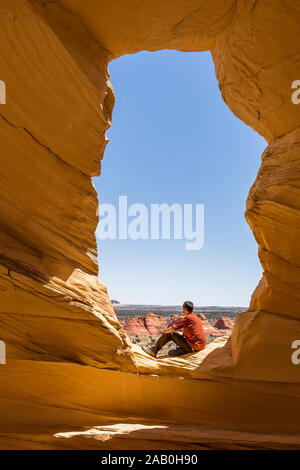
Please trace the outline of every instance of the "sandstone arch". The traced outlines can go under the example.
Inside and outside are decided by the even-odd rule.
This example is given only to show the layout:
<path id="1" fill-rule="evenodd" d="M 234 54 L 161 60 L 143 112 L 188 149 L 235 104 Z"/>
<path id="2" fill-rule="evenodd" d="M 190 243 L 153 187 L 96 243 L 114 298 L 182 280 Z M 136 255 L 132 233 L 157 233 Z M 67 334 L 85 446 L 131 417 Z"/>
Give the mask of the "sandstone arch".
<path id="1" fill-rule="evenodd" d="M 231 434 L 236 442 L 270 446 L 299 446 L 299 424 L 294 417 L 300 403 L 300 367 L 291 362 L 292 342 L 300 338 L 299 307 L 300 254 L 299 189 L 300 108 L 291 101 L 291 84 L 299 78 L 299 42 L 300 2 L 283 0 L 188 0 L 165 1 L 113 0 L 109 2 L 89 0 L 16 0 L 14 10 L 11 0 L 2 0 L 0 7 L 1 78 L 7 85 L 7 104 L 0 107 L 1 156 L 0 255 L 1 323 L 0 337 L 7 344 L 7 363 L 1 370 L 0 394 L 2 447 L 13 446 L 17 435 L 21 449 L 36 443 L 39 447 L 64 445 L 49 437 L 51 432 L 62 427 L 100 424 L 105 412 L 118 419 L 127 415 L 142 419 L 163 418 L 205 430 L 201 436 L 219 446 Z M 267 139 L 269 145 L 263 155 L 261 168 L 248 196 L 246 217 L 258 243 L 264 275 L 252 297 L 248 312 L 239 316 L 230 340 L 221 348 L 213 350 L 190 366 L 180 360 L 174 365 L 148 360 L 129 344 L 114 314 L 104 286 L 96 277 L 98 270 L 95 239 L 97 197 L 90 178 L 98 173 L 106 142 L 105 131 L 110 125 L 114 98 L 106 66 L 112 58 L 144 49 L 156 50 L 164 48 L 191 51 L 211 50 L 223 98 L 233 112 Z M 36 431 L 38 425 L 51 427 L 45 438 Z M 189 396 L 189 406 L 178 407 L 178 398 Z M 209 437 L 212 427 L 217 437 Z"/>

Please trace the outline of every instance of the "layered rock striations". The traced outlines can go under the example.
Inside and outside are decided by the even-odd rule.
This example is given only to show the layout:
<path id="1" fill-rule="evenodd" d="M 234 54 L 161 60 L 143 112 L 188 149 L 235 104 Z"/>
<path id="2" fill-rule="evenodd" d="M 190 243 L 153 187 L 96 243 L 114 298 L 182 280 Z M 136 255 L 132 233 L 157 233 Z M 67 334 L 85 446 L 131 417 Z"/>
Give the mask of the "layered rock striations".
<path id="1" fill-rule="evenodd" d="M 14 2 L 2 0 L 0 6 L 1 79 L 7 84 L 7 105 L 0 105 L 1 160 L 0 177 L 0 280 L 1 306 L 0 339 L 6 343 L 6 364 L 1 366 L 0 388 L 0 448 L 32 448 L 113 447 L 118 445 L 116 434 L 107 430 L 103 441 L 103 426 L 127 424 L 122 448 L 133 448 L 137 441 L 144 448 L 154 448 L 164 440 L 166 447 L 180 448 L 179 436 L 185 436 L 184 447 L 207 445 L 214 447 L 300 447 L 300 425 L 294 416 L 300 405 L 300 366 L 291 360 L 293 342 L 300 339 L 299 177 L 300 107 L 291 100 L 293 81 L 299 80 L 300 8 L 297 0 L 205 0 L 136 2 L 132 0 L 93 1 L 65 0 L 20 0 Z M 248 311 L 238 316 L 230 338 L 217 338 L 206 350 L 187 358 L 154 360 L 130 343 L 115 315 L 104 285 L 99 281 L 95 238 L 97 198 L 91 177 L 99 174 L 114 102 L 107 66 L 108 61 L 127 53 L 166 48 L 189 51 L 211 50 L 222 95 L 229 108 L 243 121 L 265 137 L 268 142 L 257 178 L 247 200 L 246 218 L 258 244 L 264 275 L 252 297 Z M 83 437 L 82 431 L 99 426 L 95 441 Z"/>

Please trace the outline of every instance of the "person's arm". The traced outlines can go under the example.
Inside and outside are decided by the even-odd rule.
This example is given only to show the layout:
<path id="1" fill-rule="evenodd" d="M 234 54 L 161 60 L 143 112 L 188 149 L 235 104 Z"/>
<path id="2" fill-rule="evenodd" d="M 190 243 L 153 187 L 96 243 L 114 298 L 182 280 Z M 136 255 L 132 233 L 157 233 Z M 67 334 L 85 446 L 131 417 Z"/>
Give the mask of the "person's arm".
<path id="1" fill-rule="evenodd" d="M 163 334 L 171 333 L 179 329 L 180 329 L 184 328 L 185 324 L 185 318 L 181 318 L 174 322 L 170 327 L 166 328 L 163 332 Z"/>
<path id="2" fill-rule="evenodd" d="M 171 333 L 175 331 L 173 327 L 170 327 L 166 328 L 164 331 L 163 329 L 163 334 L 166 334 Z"/>

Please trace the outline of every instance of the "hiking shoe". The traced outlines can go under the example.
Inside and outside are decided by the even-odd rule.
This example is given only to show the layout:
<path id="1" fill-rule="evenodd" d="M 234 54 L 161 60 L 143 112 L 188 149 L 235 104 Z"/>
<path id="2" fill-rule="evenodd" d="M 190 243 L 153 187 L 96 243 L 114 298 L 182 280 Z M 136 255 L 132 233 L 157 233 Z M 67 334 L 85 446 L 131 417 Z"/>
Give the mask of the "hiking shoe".
<path id="1" fill-rule="evenodd" d="M 176 347 L 178 348 L 170 350 L 168 352 L 168 356 L 173 357 L 180 356 L 186 354 L 187 354 L 187 350 L 186 352 L 183 348 L 180 347 Z"/>
<path id="2" fill-rule="evenodd" d="M 156 354 L 149 348 L 145 347 L 142 347 L 143 351 L 147 353 L 149 355 L 154 358 L 156 358 Z"/>

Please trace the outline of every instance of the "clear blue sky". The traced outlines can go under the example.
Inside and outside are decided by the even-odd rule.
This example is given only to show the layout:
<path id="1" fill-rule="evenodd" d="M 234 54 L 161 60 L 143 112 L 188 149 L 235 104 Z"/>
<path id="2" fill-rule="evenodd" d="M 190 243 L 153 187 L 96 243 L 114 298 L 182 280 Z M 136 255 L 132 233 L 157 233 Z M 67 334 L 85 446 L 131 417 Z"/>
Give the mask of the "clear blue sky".
<path id="1" fill-rule="evenodd" d="M 154 53 L 146 52 L 125 56 L 110 63 L 109 69 L 116 96 L 112 127 L 107 134 L 110 139 L 102 164 L 102 175 L 94 180 L 99 196 L 100 202 L 117 204 L 119 195 L 127 195 L 129 204 L 138 202 L 148 205 L 152 203 L 205 203 L 205 240 L 203 249 L 199 251 L 186 251 L 182 240 L 104 240 L 99 243 L 100 278 L 107 286 L 110 297 L 124 303 L 159 304 L 179 304 L 188 299 L 199 305 L 247 306 L 252 292 L 261 276 L 261 268 L 257 255 L 257 245 L 244 217 L 246 196 L 259 168 L 261 155 L 266 145 L 264 139 L 235 117 L 222 100 L 214 72 L 214 65 L 209 53 L 181 53 L 173 51 L 163 51 Z"/>

